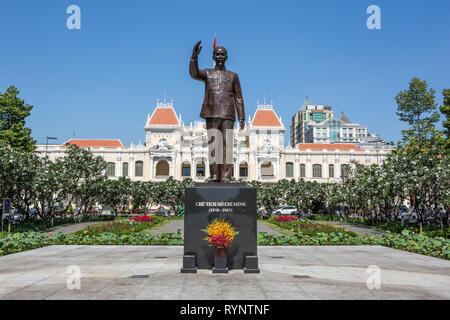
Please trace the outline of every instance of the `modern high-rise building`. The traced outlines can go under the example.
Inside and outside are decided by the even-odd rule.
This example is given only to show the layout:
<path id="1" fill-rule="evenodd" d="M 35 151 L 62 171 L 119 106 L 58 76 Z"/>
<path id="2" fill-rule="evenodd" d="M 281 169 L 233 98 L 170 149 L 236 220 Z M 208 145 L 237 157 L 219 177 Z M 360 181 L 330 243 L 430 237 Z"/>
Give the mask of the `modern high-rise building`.
<path id="1" fill-rule="evenodd" d="M 306 143 L 306 138 L 305 136 L 308 125 L 314 123 L 320 123 L 329 119 L 333 119 L 333 112 L 330 106 L 326 106 L 317 104 L 313 104 L 307 96 L 305 101 L 301 107 L 299 112 L 295 114 L 292 118 L 291 127 L 291 146 L 294 147 L 300 143 Z"/>
<path id="2" fill-rule="evenodd" d="M 352 123 L 342 111 L 341 117 L 337 119 L 329 119 L 319 123 L 309 123 L 305 131 L 305 143 L 355 143 L 362 142 L 367 136 L 367 127 L 361 125 L 357 123 Z"/>

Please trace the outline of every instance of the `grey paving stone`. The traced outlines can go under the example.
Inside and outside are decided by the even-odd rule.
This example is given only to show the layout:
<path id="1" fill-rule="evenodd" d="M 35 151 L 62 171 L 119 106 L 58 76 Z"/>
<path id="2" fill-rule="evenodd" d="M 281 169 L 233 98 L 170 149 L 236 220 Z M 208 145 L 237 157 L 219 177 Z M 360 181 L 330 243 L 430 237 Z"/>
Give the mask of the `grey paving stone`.
<path id="1" fill-rule="evenodd" d="M 266 296 L 268 300 L 311 300 L 311 297 L 301 290 L 295 291 L 287 291 L 289 290 L 283 291 L 272 291 L 272 290 L 266 292 Z"/>
<path id="2" fill-rule="evenodd" d="M 18 254 L 0 257 L 0 299 L 145 299 L 149 300 L 176 299 L 213 299 L 217 300 L 244 299 L 381 299 L 450 299 L 450 261 L 438 259 L 378 246 L 271 247 L 258 247 L 261 274 L 244 274 L 242 270 L 230 270 L 230 274 L 213 274 L 211 270 L 198 270 L 198 274 L 180 274 L 183 246 L 56 246 L 33 250 L 33 254 L 24 255 Z M 68 265 L 79 265 L 82 274 L 80 290 L 67 290 L 66 283 L 68 276 L 67 269 Z M 367 266 L 375 263 L 381 269 L 381 289 L 369 290 L 367 286 Z M 144 278 L 129 278 L 134 275 L 147 276 Z"/>

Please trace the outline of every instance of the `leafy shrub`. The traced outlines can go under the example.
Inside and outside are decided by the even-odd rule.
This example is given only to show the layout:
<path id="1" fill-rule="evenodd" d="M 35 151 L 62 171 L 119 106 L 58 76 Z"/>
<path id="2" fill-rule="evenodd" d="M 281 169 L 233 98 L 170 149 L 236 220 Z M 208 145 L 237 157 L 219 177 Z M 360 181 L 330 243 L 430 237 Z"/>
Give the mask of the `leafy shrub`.
<path id="1" fill-rule="evenodd" d="M 16 233 L 0 238 L 0 256 L 38 248 L 50 245 L 183 245 L 184 241 L 181 233 L 164 233 L 158 236 L 145 233 L 126 234 L 118 235 L 114 233 L 106 232 L 94 234 L 85 234 L 81 233 L 69 234 L 58 233 L 50 235 L 34 232 Z"/>
<path id="2" fill-rule="evenodd" d="M 418 233 L 412 232 L 408 230 L 404 230 L 401 234 L 396 234 L 388 232 L 384 235 L 383 240 L 383 244 L 390 247 L 408 251 L 441 258 L 450 259 L 450 240 L 442 237 L 430 237 L 424 233 Z"/>
<path id="3" fill-rule="evenodd" d="M 323 233 L 319 232 L 313 236 L 305 234 L 302 231 L 291 236 L 277 236 L 272 234 L 262 233 L 258 233 L 258 245 L 267 246 L 295 246 L 318 245 L 374 245 L 381 244 L 381 240 L 374 237 L 364 236 L 354 236 L 348 233 L 340 232 Z"/>

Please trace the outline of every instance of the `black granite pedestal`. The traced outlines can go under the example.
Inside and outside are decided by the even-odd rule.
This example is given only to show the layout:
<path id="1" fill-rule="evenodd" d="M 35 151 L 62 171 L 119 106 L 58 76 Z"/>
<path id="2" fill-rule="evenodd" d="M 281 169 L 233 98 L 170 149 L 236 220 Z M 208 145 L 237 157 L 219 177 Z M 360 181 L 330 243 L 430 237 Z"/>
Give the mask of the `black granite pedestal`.
<path id="1" fill-rule="evenodd" d="M 243 269 L 251 260 L 251 268 L 253 272 L 259 272 L 257 264 L 257 225 L 256 188 L 250 188 L 245 184 L 232 183 L 228 184 L 216 183 L 204 183 L 192 188 L 186 188 L 185 193 L 184 238 L 184 261 L 190 265 L 183 265 L 181 272 L 192 272 L 192 258 L 185 258 L 195 256 L 195 267 L 199 269 L 214 269 L 214 248 L 205 240 L 206 234 L 203 230 L 216 218 L 221 218 L 231 223 L 239 233 L 235 238 L 232 245 L 227 250 L 227 269 Z"/>

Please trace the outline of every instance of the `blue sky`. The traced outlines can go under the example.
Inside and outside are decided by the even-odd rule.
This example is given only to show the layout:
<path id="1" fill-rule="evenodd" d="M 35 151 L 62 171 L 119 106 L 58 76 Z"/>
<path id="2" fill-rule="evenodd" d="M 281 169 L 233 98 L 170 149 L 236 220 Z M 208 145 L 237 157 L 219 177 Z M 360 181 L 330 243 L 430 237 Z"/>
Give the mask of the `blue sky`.
<path id="1" fill-rule="evenodd" d="M 398 141 L 405 126 L 397 120 L 395 97 L 399 91 L 406 89 L 411 78 L 416 76 L 427 81 L 437 92 L 437 102 L 442 103 L 441 89 L 450 88 L 449 72 L 450 68 L 450 0 L 387 1 L 373 0 L 324 1 L 278 1 L 248 0 L 216 2 L 212 1 L 84 0 L 2 0 L 0 6 L 0 92 L 13 85 L 20 89 L 22 99 L 35 106 L 27 123 L 33 130 L 33 137 L 40 143 L 45 143 L 45 136 L 56 136 L 59 144 L 73 137 L 102 139 L 119 138 L 127 145 L 144 140 L 144 126 L 147 114 L 152 112 L 157 98 L 173 98 L 176 110 L 186 123 L 198 120 L 203 96 L 203 84 L 190 79 L 188 65 L 193 46 L 199 39 L 204 42 L 199 61 L 201 68 L 212 67 L 212 40 L 217 32 L 218 45 L 226 46 L 229 53 L 227 68 L 238 73 L 241 81 L 247 114 L 254 114 L 257 100 L 271 99 L 287 130 L 285 139 L 288 145 L 290 120 L 308 95 L 314 103 L 331 105 L 337 117 L 343 110 L 351 121 L 368 126 L 370 132 L 379 133 L 387 141 Z M 66 26 L 66 8 L 73 3 L 81 7 L 81 30 L 68 30 Z M 373 3 L 381 8 L 382 30 L 368 30 L 366 8 Z"/>

